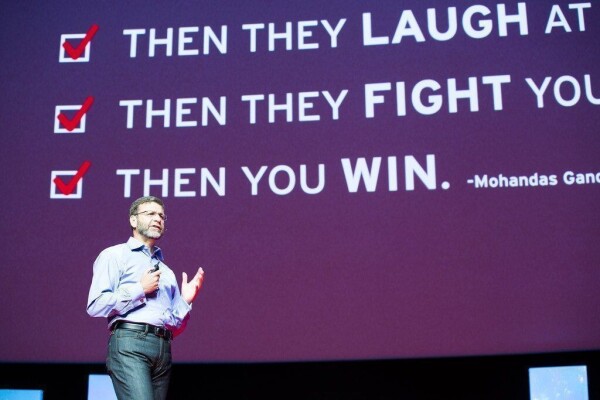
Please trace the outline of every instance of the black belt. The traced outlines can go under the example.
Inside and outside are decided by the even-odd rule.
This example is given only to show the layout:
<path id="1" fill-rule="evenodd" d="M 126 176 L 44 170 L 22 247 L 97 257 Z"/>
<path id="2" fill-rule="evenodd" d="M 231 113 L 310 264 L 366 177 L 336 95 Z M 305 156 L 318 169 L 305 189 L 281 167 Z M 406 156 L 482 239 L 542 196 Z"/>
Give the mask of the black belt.
<path id="1" fill-rule="evenodd" d="M 116 329 L 124 329 L 131 330 L 148 333 L 151 333 L 159 337 L 161 337 L 167 340 L 171 340 L 173 337 L 173 333 L 168 329 L 148 324 L 142 323 L 127 322 L 117 321 L 112 328 L 113 332 Z"/>

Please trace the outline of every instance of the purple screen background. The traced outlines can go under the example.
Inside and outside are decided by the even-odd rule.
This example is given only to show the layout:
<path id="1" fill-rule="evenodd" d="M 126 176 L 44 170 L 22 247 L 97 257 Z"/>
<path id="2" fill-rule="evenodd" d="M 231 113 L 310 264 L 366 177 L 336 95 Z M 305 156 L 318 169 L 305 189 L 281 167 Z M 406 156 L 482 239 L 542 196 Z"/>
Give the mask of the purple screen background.
<path id="1" fill-rule="evenodd" d="M 558 1 L 573 31 L 544 32 L 553 1 L 526 1 L 529 34 L 519 35 L 517 24 L 509 24 L 507 37 L 498 36 L 497 3 L 483 0 L 495 29 L 483 39 L 468 38 L 460 26 L 454 39 L 435 42 L 427 32 L 427 8 L 437 8 L 442 31 L 447 7 L 456 6 L 460 18 L 471 2 L 407 1 L 182 2 L 58 2 L 4 4 L 0 30 L 2 35 L 1 124 L 4 151 L 1 161 L 4 213 L 0 287 L 4 340 L 0 353 L 0 361 L 103 362 L 108 335 L 105 320 L 88 316 L 85 310 L 94 259 L 103 248 L 126 241 L 129 235 L 127 212 L 132 200 L 143 195 L 143 171 L 149 168 L 153 180 L 169 169 L 169 193 L 165 197 L 156 185 L 150 193 L 164 198 L 169 219 L 166 234 L 160 242 L 167 263 L 179 277 L 202 266 L 207 274 L 186 331 L 174 341 L 174 359 L 180 362 L 360 359 L 474 355 L 600 349 L 600 268 L 600 183 L 567 185 L 563 173 L 600 173 L 599 108 L 585 96 L 584 75 L 590 75 L 593 95 L 600 98 L 599 5 L 594 0 L 585 12 L 585 30 L 579 29 L 576 11 Z M 201 127 L 201 104 L 189 105 L 198 127 L 176 127 L 174 114 L 167 129 L 157 117 L 147 129 L 141 106 L 136 112 L 133 130 L 126 127 L 126 108 L 118 106 L 121 100 L 154 99 L 157 109 L 165 99 L 209 97 L 216 105 L 220 96 L 227 97 L 227 121 L 222 127 L 213 119 Z M 364 84 L 405 81 L 408 100 L 414 84 L 425 79 L 439 81 L 445 105 L 434 115 L 421 115 L 408 103 L 406 116 L 396 116 L 395 90 L 385 93 L 385 104 L 375 105 L 375 118 L 365 118 Z M 241 102 L 241 95 L 274 93 L 279 104 L 287 93 L 329 90 L 334 96 L 348 89 L 336 121 L 322 95 L 308 112 L 322 117 L 319 121 L 298 122 L 295 94 L 294 120 L 286 123 L 283 111 L 269 124 L 265 101 L 258 104 L 256 124 L 249 123 L 248 103 Z M 259 36 L 257 52 L 249 52 L 249 34 L 240 27 L 249 23 L 275 23 L 279 32 L 287 22 L 324 20 L 334 24 L 346 17 L 334 49 L 322 25 L 312 28 L 318 49 L 308 50 L 285 50 L 281 40 L 274 51 L 267 51 L 266 27 Z M 189 48 L 202 48 L 202 26 L 218 31 L 222 24 L 228 27 L 227 53 L 177 57 L 177 27 L 200 26 Z M 407 36 L 399 44 L 363 46 L 362 13 L 371 12 L 374 36 L 393 35 L 403 10 L 412 10 L 427 41 L 420 43 Z M 382 157 L 377 190 L 349 192 L 341 160 Z M 86 160 L 91 162 L 80 199 L 52 199 L 49 195 L 51 171 L 76 169 Z M 58 63 L 61 34 L 86 32 L 93 23 L 99 26 L 88 63 Z M 82 104 L 88 95 L 95 99 L 86 117 L 86 132 L 79 134 L 53 134 L 55 105 Z M 476 175 L 531 176 L 556 174 L 558 183 L 547 187 L 477 188 L 466 182 Z M 414 191 L 405 191 L 404 156 L 413 156 L 424 168 L 428 154 L 435 155 L 436 189 L 429 189 L 417 178 Z M 470 112 L 467 100 L 458 101 L 458 113 L 448 113 L 447 79 L 456 78 L 459 88 L 466 88 L 468 77 L 478 77 L 479 111 Z M 575 77 L 582 89 L 580 102 L 568 108 L 555 101 L 552 87 L 559 76 Z M 291 167 L 299 180 L 290 195 L 276 195 L 268 186 L 268 173 L 279 164 Z M 154 27 L 162 38 L 168 27 L 175 27 L 174 56 L 166 57 L 162 45 L 154 58 L 148 57 L 148 30 Z M 200 168 L 208 168 L 216 178 L 220 167 L 226 170 L 225 196 L 209 188 L 207 196 L 200 196 Z M 494 110 L 490 85 L 481 85 L 481 76 L 510 75 L 511 83 L 502 86 L 503 110 Z M 196 190 L 196 197 L 175 197 L 173 183 L 175 168 L 197 168 L 185 190 Z M 316 186 L 318 164 L 325 165 L 325 186 L 319 194 L 306 194 L 300 188 L 300 165 L 306 165 L 309 186 Z M 546 76 L 553 77 L 540 109 L 525 78 L 541 83 Z M 146 28 L 135 58 L 129 58 L 130 42 L 123 29 Z M 256 173 L 262 165 L 269 167 L 253 196 L 242 166 Z M 388 191 L 387 158 L 397 156 L 398 191 Z M 139 169 L 127 198 L 117 169 Z M 284 174 L 278 174 L 275 184 L 282 188 L 288 184 Z M 506 1 L 507 12 L 516 14 L 517 2 Z M 560 95 L 571 99 L 573 92 L 566 83 Z"/>

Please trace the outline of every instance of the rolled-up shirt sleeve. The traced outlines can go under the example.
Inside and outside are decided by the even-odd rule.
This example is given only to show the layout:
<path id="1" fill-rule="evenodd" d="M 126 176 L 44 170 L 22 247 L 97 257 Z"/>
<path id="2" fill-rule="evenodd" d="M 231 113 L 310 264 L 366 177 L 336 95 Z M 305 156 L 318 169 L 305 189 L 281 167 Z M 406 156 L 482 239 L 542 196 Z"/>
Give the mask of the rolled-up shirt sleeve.
<path id="1" fill-rule="evenodd" d="M 181 296 L 177 284 L 172 289 L 174 293 L 172 295 L 173 300 L 172 304 L 172 308 L 165 311 L 164 316 L 164 325 L 170 329 L 177 332 L 181 332 L 185 327 L 192 306 L 186 303 Z"/>

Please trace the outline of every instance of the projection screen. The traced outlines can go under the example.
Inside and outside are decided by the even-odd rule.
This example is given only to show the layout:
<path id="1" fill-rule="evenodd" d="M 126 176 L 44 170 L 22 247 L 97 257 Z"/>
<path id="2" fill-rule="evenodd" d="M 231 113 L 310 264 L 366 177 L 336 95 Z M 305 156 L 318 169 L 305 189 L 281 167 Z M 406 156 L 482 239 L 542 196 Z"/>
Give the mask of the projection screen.
<path id="1" fill-rule="evenodd" d="M 167 231 L 158 244 L 178 279 L 202 266 L 207 275 L 185 332 L 174 340 L 173 357 L 177 362 L 241 362 L 415 358 L 600 349 L 600 212 L 600 48 L 599 2 L 503 1 L 174 1 L 12 2 L 2 5 L 2 161 L 4 212 L 0 289 L 4 340 L 0 361 L 104 362 L 108 334 L 105 320 L 86 315 L 86 304 L 94 260 L 101 250 L 129 238 L 128 210 L 132 200 L 151 193 L 166 203 Z"/>

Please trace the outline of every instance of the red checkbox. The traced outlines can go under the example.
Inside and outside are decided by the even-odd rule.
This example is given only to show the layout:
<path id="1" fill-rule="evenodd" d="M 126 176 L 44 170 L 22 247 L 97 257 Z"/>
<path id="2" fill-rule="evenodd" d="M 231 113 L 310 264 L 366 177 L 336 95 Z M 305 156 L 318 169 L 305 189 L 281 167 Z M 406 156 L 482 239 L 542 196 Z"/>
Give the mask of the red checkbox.
<path id="1" fill-rule="evenodd" d="M 74 176 L 70 179 L 68 183 L 64 183 L 62 179 L 58 177 L 54 178 L 53 182 L 58 190 L 64 195 L 68 195 L 72 194 L 76 187 L 78 183 L 87 172 L 91 164 L 91 161 L 84 161 Z"/>
<path id="2" fill-rule="evenodd" d="M 85 101 L 81 108 L 80 108 L 72 119 L 70 119 L 61 112 L 57 117 L 60 122 L 64 128 L 68 130 L 69 132 L 74 130 L 79 124 L 84 115 L 87 113 L 94 101 L 94 99 L 92 96 L 88 96 Z"/>
<path id="3" fill-rule="evenodd" d="M 65 41 L 62 45 L 65 51 L 73 60 L 77 60 L 85 50 L 88 45 L 95 35 L 99 28 L 98 24 L 93 24 L 87 32 L 85 36 L 82 40 L 77 47 L 73 47 L 69 42 Z"/>

